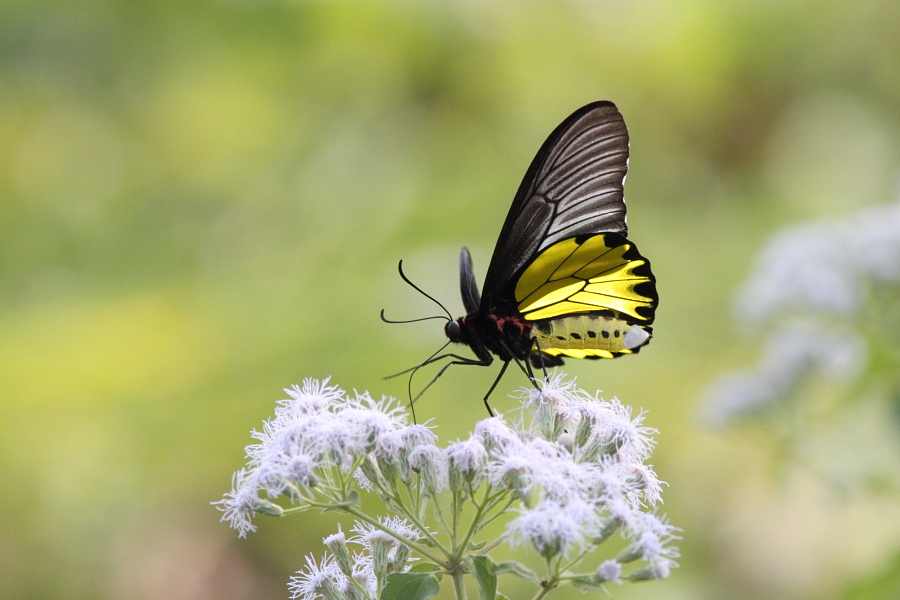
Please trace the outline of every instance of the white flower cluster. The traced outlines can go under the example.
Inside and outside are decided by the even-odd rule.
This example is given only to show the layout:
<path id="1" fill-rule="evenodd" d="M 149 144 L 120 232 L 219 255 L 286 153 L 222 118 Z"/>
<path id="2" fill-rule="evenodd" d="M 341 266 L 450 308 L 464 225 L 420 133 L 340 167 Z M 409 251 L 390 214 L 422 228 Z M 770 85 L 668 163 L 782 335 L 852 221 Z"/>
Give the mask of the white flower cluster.
<path id="1" fill-rule="evenodd" d="M 766 352 L 760 364 L 748 369 L 727 373 L 714 380 L 706 392 L 707 419 L 712 425 L 722 426 L 732 420 L 771 404 L 791 391 L 802 377 L 820 372 L 837 379 L 847 379 L 856 375 L 862 368 L 866 354 L 865 345 L 861 337 L 853 331 L 840 332 L 827 330 L 809 323 L 788 325 L 774 332 L 768 341 Z"/>
<path id="2" fill-rule="evenodd" d="M 897 284 L 900 280 L 900 203 L 889 206 L 867 209 L 845 217 L 790 228 L 776 235 L 760 255 L 753 272 L 741 288 L 736 305 L 737 320 L 747 328 L 757 328 L 772 321 L 766 354 L 757 367 L 720 376 L 708 389 L 705 402 L 709 421 L 719 425 L 770 404 L 789 393 L 802 378 L 813 373 L 838 378 L 849 378 L 860 372 L 867 359 L 867 347 L 862 337 L 855 329 L 852 318 L 859 313 L 872 284 Z"/>
<path id="3" fill-rule="evenodd" d="M 235 475 L 233 490 L 217 503 L 224 519 L 243 536 L 254 529 L 251 519 L 255 513 L 278 516 L 311 508 L 342 510 L 360 518 L 357 489 L 374 492 L 398 518 L 358 520 L 353 541 L 366 550 L 351 559 L 341 532 L 325 539 L 332 555 L 318 564 L 311 559 L 290 585 L 296 599 L 378 598 L 388 574 L 405 572 L 413 550 L 450 574 L 464 559 L 460 554 L 488 522 L 508 515 L 507 531 L 497 543 L 530 543 L 545 558 L 558 564 L 575 549 L 581 556 L 617 532 L 631 543 L 614 561 L 606 561 L 580 582 L 597 587 L 605 582 L 621 582 L 622 565 L 641 559 L 648 564 L 625 577 L 630 580 L 665 578 L 676 562 L 675 529 L 652 510 L 660 501 L 661 485 L 648 460 L 656 431 L 643 425 L 644 413 L 633 416 L 630 407 L 593 397 L 555 376 L 540 388 L 523 391 L 521 416 L 513 424 L 497 416 L 478 421 L 470 438 L 440 448 L 430 427 L 408 423 L 394 400 L 375 401 L 366 394 L 349 395 L 326 382 L 306 380 L 302 387 L 286 390 L 291 398 L 280 402 L 274 417 L 252 434 L 260 442 L 247 447 L 248 465 Z M 426 528 L 424 506 L 432 500 L 439 520 L 437 533 Z M 459 530 L 466 504 L 477 506 L 475 522 Z M 294 506 L 284 508 L 274 502 L 283 497 Z M 454 512 L 452 519 L 443 518 L 442 505 Z"/>
<path id="4" fill-rule="evenodd" d="M 292 598 L 307 600 L 322 598 L 329 600 L 363 600 L 378 597 L 379 587 L 388 574 L 408 571 L 411 551 L 409 546 L 389 535 L 382 529 L 370 524 L 357 521 L 353 529 L 356 535 L 348 539 L 341 530 L 322 540 L 329 551 L 318 565 L 312 555 L 306 558 L 307 565 L 292 577 L 288 585 Z M 378 519 L 383 528 L 394 532 L 397 536 L 413 541 L 418 540 L 418 534 L 408 521 L 396 517 Z M 351 555 L 347 543 L 362 546 L 362 552 L 355 552 Z"/>
<path id="5" fill-rule="evenodd" d="M 259 491 L 264 491 L 270 499 L 285 494 L 293 498 L 313 496 L 323 478 L 330 478 L 329 469 L 336 468 L 346 471 L 356 467 L 362 459 L 374 453 L 389 454 L 402 444 L 397 437 L 405 436 L 406 447 L 412 447 L 419 440 L 435 437 L 422 425 L 408 427 L 404 411 L 394 399 L 373 400 L 368 394 L 358 394 L 350 399 L 343 390 L 324 381 L 305 379 L 302 388 L 296 386 L 285 390 L 290 398 L 279 402 L 273 419 L 264 422 L 262 431 L 253 431 L 252 436 L 261 442 L 245 447 L 249 465 L 234 475 L 233 488 L 218 505 L 224 517 L 242 537 L 255 529 L 250 520 L 254 513 L 280 515 L 280 507 L 259 497 Z"/>
<path id="6" fill-rule="evenodd" d="M 643 425 L 644 412 L 632 418 L 631 409 L 615 400 L 604 401 L 576 389 L 573 381 L 564 383 L 559 375 L 544 383 L 542 390 L 530 389 L 523 391 L 523 419 L 527 408 L 534 409 L 530 425 L 514 434 L 499 418 L 483 420 L 476 426 L 475 437 L 483 442 L 487 450 L 486 470 L 492 485 L 509 489 L 524 499 L 517 516 L 508 526 L 513 542 L 530 541 L 542 556 L 566 555 L 574 546 L 584 551 L 604 541 L 617 529 L 633 543 L 619 559 L 622 563 L 641 558 L 650 564 L 656 576 L 667 575 L 678 555 L 676 547 L 666 545 L 676 538 L 675 529 L 655 513 L 645 511 L 661 501 L 661 484 L 651 466 L 645 464 L 655 443 L 650 436 L 658 431 Z"/>
<path id="7" fill-rule="evenodd" d="M 736 306 L 737 318 L 747 326 L 756 326 L 773 316 L 792 312 L 802 314 L 817 311 L 839 315 L 850 315 L 858 311 L 863 300 L 867 281 L 896 282 L 900 279 L 900 203 L 868 209 L 834 220 L 828 220 L 789 228 L 777 234 L 759 256 L 754 270 L 741 289 Z"/>

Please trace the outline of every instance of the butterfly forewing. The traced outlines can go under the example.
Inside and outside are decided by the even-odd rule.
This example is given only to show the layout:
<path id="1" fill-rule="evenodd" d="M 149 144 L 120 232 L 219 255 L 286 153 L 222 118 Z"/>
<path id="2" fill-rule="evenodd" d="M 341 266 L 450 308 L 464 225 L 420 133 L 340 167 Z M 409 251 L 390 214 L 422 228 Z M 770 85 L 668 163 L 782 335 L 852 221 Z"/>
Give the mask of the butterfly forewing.
<path id="1" fill-rule="evenodd" d="M 626 233 L 623 186 L 628 160 L 628 133 L 622 116 L 611 102 L 595 102 L 577 111 L 556 128 L 538 152 L 519 188 L 498 240 L 485 282 L 480 308 L 483 312 L 510 311 L 514 308 L 509 302 L 516 275 L 542 251 L 562 240 L 584 234 L 607 232 Z"/>

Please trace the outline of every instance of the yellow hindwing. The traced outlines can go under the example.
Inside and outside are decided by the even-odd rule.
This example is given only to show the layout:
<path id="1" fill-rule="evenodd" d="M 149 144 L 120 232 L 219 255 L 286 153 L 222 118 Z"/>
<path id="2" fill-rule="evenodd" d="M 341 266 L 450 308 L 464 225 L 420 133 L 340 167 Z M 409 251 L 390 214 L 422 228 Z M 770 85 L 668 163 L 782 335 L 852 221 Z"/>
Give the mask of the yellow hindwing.
<path id="1" fill-rule="evenodd" d="M 658 298 L 655 288 L 655 279 L 650 271 L 649 263 L 637 250 L 633 244 L 619 234 L 598 234 L 588 237 L 569 238 L 547 248 L 536 257 L 523 272 L 516 284 L 515 295 L 519 311 L 525 319 L 532 321 L 557 318 L 576 313 L 611 311 L 638 322 L 652 323 Z"/>

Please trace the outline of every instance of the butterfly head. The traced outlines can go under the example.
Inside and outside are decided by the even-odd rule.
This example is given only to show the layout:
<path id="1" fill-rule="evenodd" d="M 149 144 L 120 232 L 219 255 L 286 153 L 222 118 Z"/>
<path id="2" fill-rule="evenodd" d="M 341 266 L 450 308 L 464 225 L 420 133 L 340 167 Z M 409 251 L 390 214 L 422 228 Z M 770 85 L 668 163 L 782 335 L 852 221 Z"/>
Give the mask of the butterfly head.
<path id="1" fill-rule="evenodd" d="M 465 317 L 462 317 L 456 320 L 449 320 L 445 326 L 445 333 L 452 343 L 465 343 L 466 338 L 465 323 Z"/>

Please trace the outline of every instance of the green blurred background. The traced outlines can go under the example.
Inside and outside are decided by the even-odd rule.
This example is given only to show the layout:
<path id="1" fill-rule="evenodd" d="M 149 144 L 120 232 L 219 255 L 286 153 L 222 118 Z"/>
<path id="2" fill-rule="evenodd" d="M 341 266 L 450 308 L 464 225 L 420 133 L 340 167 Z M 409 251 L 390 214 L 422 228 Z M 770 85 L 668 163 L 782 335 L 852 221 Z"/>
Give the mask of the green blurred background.
<path id="1" fill-rule="evenodd" d="M 468 244 L 480 280 L 515 190 L 544 137 L 575 108 L 600 98 L 616 101 L 631 131 L 632 153 L 626 190 L 631 236 L 653 263 L 661 298 L 653 343 L 636 358 L 567 365 L 581 386 L 649 410 L 648 424 L 661 430 L 652 463 L 669 486 L 664 509 L 683 530 L 681 566 L 668 581 L 613 588 L 615 598 L 894 598 L 900 528 L 898 493 L 836 495 L 808 472 L 778 468 L 778 451 L 765 433 L 748 426 L 712 431 L 698 417 L 698 400 L 712 376 L 756 358 L 758 349 L 732 325 L 732 296 L 764 241 L 779 227 L 896 200 L 900 153 L 900 3 L 890 0 L 859 2 L 581 1 L 517 2 L 170 1 L 50 2 L 6 0 L 0 11 L 0 598 L 287 598 L 286 580 L 334 529 L 335 516 L 257 519 L 261 530 L 240 541 L 209 504 L 226 492 L 250 436 L 292 382 L 329 376 L 339 386 L 404 397 L 406 380 L 380 378 L 417 363 L 444 342 L 440 324 L 385 325 L 377 317 L 410 318 L 438 313 L 395 274 L 401 257 L 411 278 L 459 314 L 457 249 Z M 484 412 L 480 399 L 496 369 L 452 369 L 418 404 L 419 417 L 431 417 L 445 440 L 465 435 Z M 525 382 L 511 371 L 494 401 L 501 412 L 516 405 L 505 395 Z"/>

